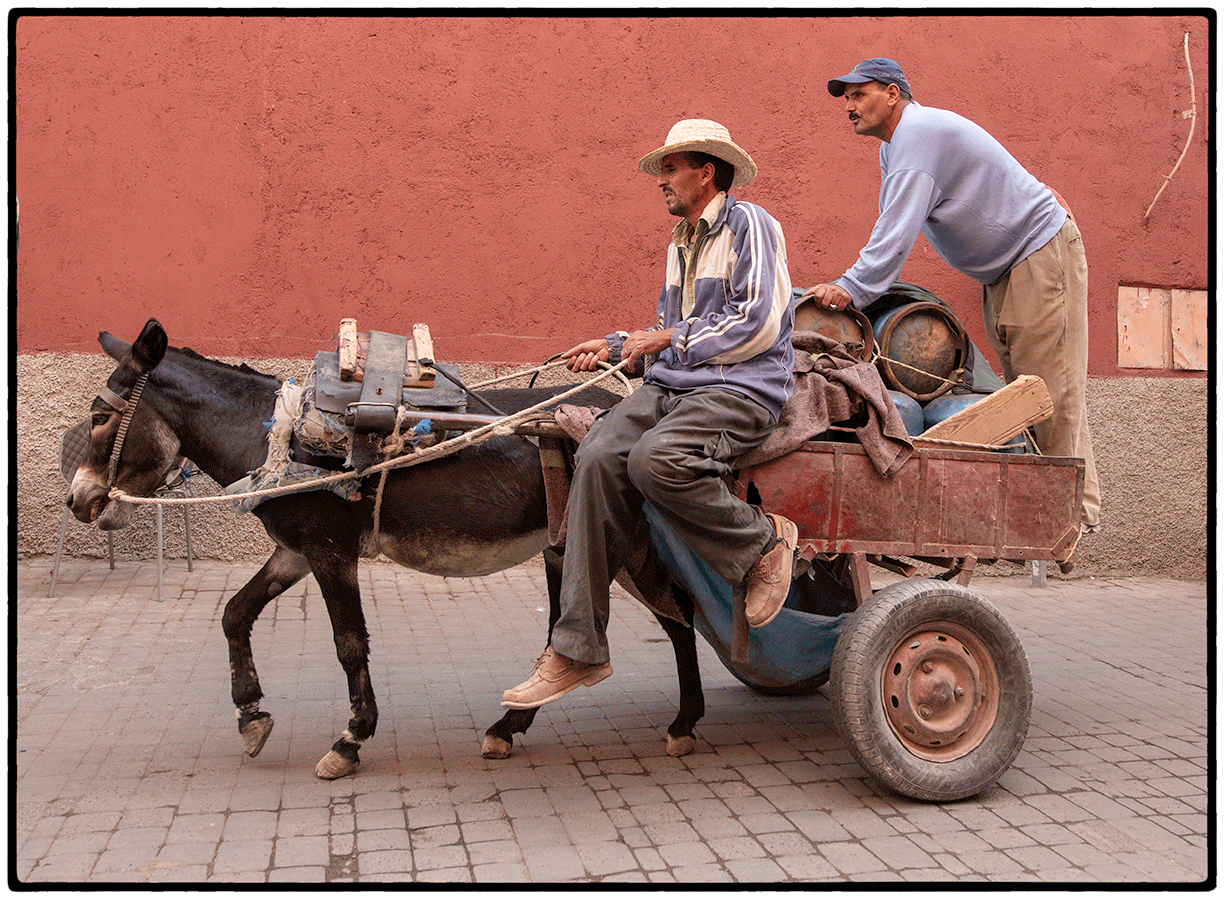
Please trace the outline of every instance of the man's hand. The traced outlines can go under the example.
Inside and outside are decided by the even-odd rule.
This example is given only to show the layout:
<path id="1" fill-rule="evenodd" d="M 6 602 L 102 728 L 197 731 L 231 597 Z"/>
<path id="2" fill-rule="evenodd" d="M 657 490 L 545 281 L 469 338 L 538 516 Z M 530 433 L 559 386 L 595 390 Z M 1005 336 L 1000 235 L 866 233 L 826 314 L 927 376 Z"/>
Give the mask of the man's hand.
<path id="1" fill-rule="evenodd" d="M 661 352 L 670 346 L 674 328 L 664 330 L 642 330 L 631 333 L 624 341 L 622 348 L 622 360 L 629 360 L 631 369 L 635 361 L 642 356 Z"/>
<path id="2" fill-rule="evenodd" d="M 800 300 L 814 297 L 818 306 L 833 310 L 843 310 L 852 305 L 852 300 L 848 292 L 835 284 L 827 283 L 814 286 L 804 293 Z"/>
<path id="3" fill-rule="evenodd" d="M 562 354 L 561 358 L 566 361 L 567 368 L 572 371 L 592 371 L 598 368 L 600 362 L 607 362 L 609 358 L 609 345 L 606 339 L 601 337 L 587 341 L 573 347 Z"/>
<path id="4" fill-rule="evenodd" d="M 673 328 L 661 331 L 651 330 L 642 330 L 633 332 L 626 337 L 622 345 L 622 361 L 628 361 L 631 369 L 638 358 L 644 355 L 660 352 L 670 346 Z M 579 344 L 563 353 L 561 357 L 571 371 L 595 371 L 601 362 L 608 363 L 610 356 L 610 348 L 606 338 L 597 338 Z"/>

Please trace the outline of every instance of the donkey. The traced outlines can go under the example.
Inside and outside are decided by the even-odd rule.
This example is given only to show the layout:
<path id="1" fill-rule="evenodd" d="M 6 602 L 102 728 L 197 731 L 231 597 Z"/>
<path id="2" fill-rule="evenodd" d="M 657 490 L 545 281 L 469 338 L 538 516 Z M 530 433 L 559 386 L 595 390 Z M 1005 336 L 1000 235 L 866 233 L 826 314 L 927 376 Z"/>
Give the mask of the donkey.
<path id="1" fill-rule="evenodd" d="M 387 472 L 375 534 L 374 516 L 379 474 L 361 479 L 359 499 L 348 501 L 327 490 L 282 494 L 264 501 L 253 510 L 276 546 L 266 564 L 226 603 L 222 623 L 228 646 L 232 691 L 244 752 L 253 757 L 261 751 L 273 727 L 273 717 L 259 707 L 262 694 L 249 641 L 253 625 L 265 606 L 308 574 L 315 576 L 327 607 L 339 661 L 347 677 L 351 710 L 347 727 L 315 767 L 317 776 L 332 780 L 355 772 L 363 743 L 375 735 L 378 713 L 368 667 L 369 642 L 357 577 L 358 559 L 381 555 L 417 571 L 448 577 L 477 577 L 515 566 L 544 551 L 550 598 L 549 633 L 557 619 L 560 555 L 548 547 L 546 493 L 538 448 L 521 436 L 496 436 L 445 457 Z M 268 430 L 280 381 L 245 365 L 233 366 L 205 358 L 189 349 L 170 348 L 163 326 L 151 318 L 132 345 L 102 331 L 99 344 L 118 364 L 91 407 L 91 449 L 70 486 L 67 503 L 77 519 L 105 530 L 123 527 L 132 504 L 110 499 L 112 485 L 130 496 L 150 496 L 179 457 L 187 457 L 219 485 L 231 484 L 266 462 Z M 693 599 L 673 582 L 668 587 L 685 622 L 656 614 L 674 649 L 680 685 L 680 709 L 667 731 L 667 752 L 681 757 L 694 749 L 693 727 L 705 712 L 693 630 Z M 488 759 L 510 756 L 514 733 L 525 733 L 538 710 L 511 710 L 486 731 L 481 753 Z M 557 394 L 562 388 L 486 391 L 489 402 L 508 414 L 528 408 Z M 618 397 L 595 387 L 579 395 L 582 403 L 607 409 Z M 338 469 L 338 459 L 311 456 L 295 445 L 295 460 L 325 468 Z"/>

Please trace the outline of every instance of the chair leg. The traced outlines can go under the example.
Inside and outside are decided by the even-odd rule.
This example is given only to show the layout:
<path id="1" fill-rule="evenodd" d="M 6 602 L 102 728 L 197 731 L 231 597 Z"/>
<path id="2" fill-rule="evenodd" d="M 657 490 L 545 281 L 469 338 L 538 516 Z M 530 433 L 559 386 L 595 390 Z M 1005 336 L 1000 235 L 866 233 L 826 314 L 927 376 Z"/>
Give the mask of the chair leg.
<path id="1" fill-rule="evenodd" d="M 157 542 L 157 601 L 163 602 L 163 581 L 164 575 L 163 552 L 163 507 L 160 503 L 155 506 L 156 512 Z"/>
<path id="2" fill-rule="evenodd" d="M 113 531 L 107 531 L 107 537 L 109 560 L 110 568 L 113 572 L 115 568 Z"/>
<path id="3" fill-rule="evenodd" d="M 49 598 L 53 597 L 58 577 L 58 573 L 68 524 L 69 510 L 65 508 L 54 562 L 51 582 L 48 595 Z"/>
<path id="4" fill-rule="evenodd" d="M 183 514 L 185 526 L 187 562 L 189 572 L 193 572 L 192 553 L 190 520 L 188 508 L 185 504 L 183 507 Z"/>

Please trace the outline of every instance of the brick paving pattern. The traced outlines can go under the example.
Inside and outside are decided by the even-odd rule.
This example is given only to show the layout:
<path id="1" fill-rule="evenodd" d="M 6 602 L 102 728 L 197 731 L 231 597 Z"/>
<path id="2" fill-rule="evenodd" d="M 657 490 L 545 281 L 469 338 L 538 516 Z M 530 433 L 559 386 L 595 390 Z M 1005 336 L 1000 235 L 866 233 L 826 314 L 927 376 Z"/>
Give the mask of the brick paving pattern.
<path id="1" fill-rule="evenodd" d="M 312 579 L 290 590 L 265 611 L 253 634 L 256 662 L 276 728 L 258 759 L 243 756 L 230 697 L 226 648 L 220 622 L 224 602 L 256 569 L 219 563 L 169 564 L 164 602 L 156 601 L 156 569 L 152 563 L 65 561 L 54 598 L 48 598 L 50 560 L 15 561 L 15 766 L 11 788 L 10 883 L 270 884 L 309 883 L 902 883 L 1214 884 L 1208 801 L 1207 587 L 1204 583 L 1127 579 L 1056 580 L 1037 590 L 1024 578 L 977 577 L 971 587 L 1001 609 L 1025 644 L 1034 678 L 1034 715 L 1024 750 L 995 787 L 968 801 L 931 805 L 902 798 L 877 785 L 854 761 L 834 725 L 828 696 L 759 696 L 736 680 L 699 638 L 707 709 L 693 756 L 670 759 L 663 742 L 678 697 L 671 649 L 652 616 L 622 594 L 612 607 L 613 677 L 543 708 L 508 760 L 484 760 L 478 753 L 483 730 L 500 717 L 500 692 L 523 679 L 544 641 L 547 605 L 542 567 L 533 563 L 479 580 L 436 579 L 383 563 L 366 563 L 361 574 L 381 718 L 355 777 L 324 783 L 312 771 L 347 721 L 347 693 L 320 594 Z"/>

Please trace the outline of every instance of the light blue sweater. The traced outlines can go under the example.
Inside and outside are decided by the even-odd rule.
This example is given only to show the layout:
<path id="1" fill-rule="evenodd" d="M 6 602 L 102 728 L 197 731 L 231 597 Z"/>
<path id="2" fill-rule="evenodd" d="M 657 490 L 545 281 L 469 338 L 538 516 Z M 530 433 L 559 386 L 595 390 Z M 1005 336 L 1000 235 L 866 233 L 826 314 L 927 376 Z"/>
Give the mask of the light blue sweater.
<path id="1" fill-rule="evenodd" d="M 890 142 L 883 142 L 880 149 L 881 173 L 880 214 L 868 243 L 853 266 L 835 282 L 849 293 L 858 309 L 866 308 L 897 280 L 920 231 L 947 263 L 983 284 L 994 284 L 1019 262 L 1054 238 L 1067 218 L 1051 191 L 1018 163 L 988 132 L 969 120 L 950 111 L 925 107 L 911 101 L 904 110 Z"/>

